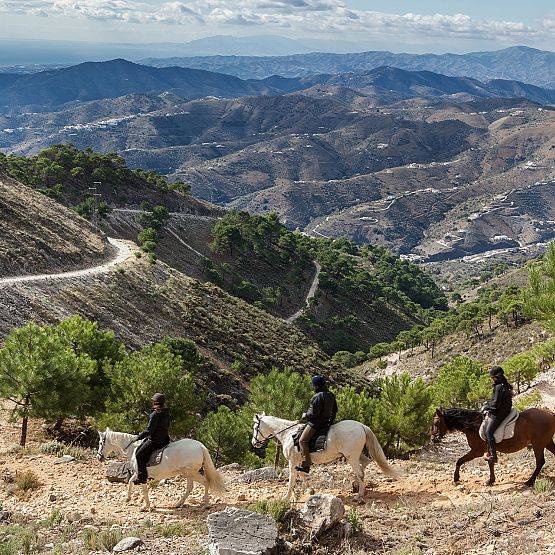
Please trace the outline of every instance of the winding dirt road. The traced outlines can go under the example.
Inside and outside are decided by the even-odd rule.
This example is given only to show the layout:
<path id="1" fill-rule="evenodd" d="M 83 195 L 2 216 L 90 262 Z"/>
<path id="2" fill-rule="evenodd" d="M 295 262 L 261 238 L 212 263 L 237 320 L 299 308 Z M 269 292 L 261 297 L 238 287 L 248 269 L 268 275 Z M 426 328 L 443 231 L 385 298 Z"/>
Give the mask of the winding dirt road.
<path id="1" fill-rule="evenodd" d="M 27 282 L 33 282 L 86 277 L 104 273 L 108 271 L 115 266 L 119 265 L 132 256 L 133 250 L 128 242 L 118 239 L 108 238 L 108 242 L 116 249 L 116 253 L 114 257 L 98 266 L 65 272 L 46 274 L 40 274 L 0 278 L 0 286 L 9 285 Z"/>
<path id="2" fill-rule="evenodd" d="M 321 266 L 318 262 L 314 261 L 314 265 L 316 270 L 315 275 L 305 300 L 305 305 L 291 316 L 284 320 L 288 323 L 292 323 L 299 318 L 309 305 L 309 301 L 315 296 L 319 283 L 319 278 L 321 270 Z"/>

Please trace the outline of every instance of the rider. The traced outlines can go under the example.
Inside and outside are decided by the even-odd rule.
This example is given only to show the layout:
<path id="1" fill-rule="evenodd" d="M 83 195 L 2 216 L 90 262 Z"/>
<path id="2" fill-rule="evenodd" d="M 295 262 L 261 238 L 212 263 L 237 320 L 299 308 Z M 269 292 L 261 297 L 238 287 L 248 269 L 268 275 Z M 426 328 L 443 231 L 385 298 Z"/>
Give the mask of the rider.
<path id="1" fill-rule="evenodd" d="M 310 449 L 309 445 L 312 438 L 322 432 L 327 430 L 334 422 L 337 414 L 337 404 L 334 394 L 328 390 L 326 380 L 323 376 L 317 376 L 312 377 L 312 384 L 315 394 L 311 399 L 309 409 L 302 416 L 300 422 L 305 422 L 307 423 L 299 439 L 299 445 L 302 457 L 302 465 L 295 467 L 298 471 L 306 473 L 310 471 L 311 462 Z"/>
<path id="2" fill-rule="evenodd" d="M 137 449 L 135 454 L 137 462 L 138 470 L 137 478 L 134 483 L 137 484 L 145 484 L 147 480 L 147 464 L 153 452 L 164 447 L 171 441 L 168 433 L 170 424 L 170 416 L 168 408 L 165 405 L 165 396 L 161 393 L 155 393 L 151 399 L 152 403 L 152 411 L 149 416 L 147 428 L 137 436 L 137 440 L 145 439 Z"/>
<path id="3" fill-rule="evenodd" d="M 488 447 L 488 453 L 485 458 L 490 462 L 497 462 L 496 444 L 495 440 L 494 433 L 501 423 L 509 414 L 512 408 L 512 392 L 513 388 L 505 376 L 503 369 L 499 366 L 495 366 L 488 371 L 493 383 L 493 394 L 491 400 L 485 404 L 484 410 L 490 414 L 490 419 L 486 429 L 486 435 Z"/>

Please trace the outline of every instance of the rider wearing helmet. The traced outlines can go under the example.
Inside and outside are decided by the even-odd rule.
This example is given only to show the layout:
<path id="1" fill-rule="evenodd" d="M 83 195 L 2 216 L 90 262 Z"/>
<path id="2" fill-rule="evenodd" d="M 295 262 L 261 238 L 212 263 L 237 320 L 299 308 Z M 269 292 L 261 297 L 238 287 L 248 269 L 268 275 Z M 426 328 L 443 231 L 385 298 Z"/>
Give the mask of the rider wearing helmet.
<path id="1" fill-rule="evenodd" d="M 299 439 L 299 445 L 302 457 L 302 464 L 296 468 L 298 471 L 308 473 L 311 465 L 310 446 L 310 442 L 313 437 L 326 430 L 334 423 L 338 409 L 334 394 L 329 391 L 327 386 L 326 379 L 322 376 L 314 376 L 312 379 L 312 384 L 315 394 L 311 399 L 309 409 L 303 415 L 300 421 L 307 423 Z"/>
<path id="2" fill-rule="evenodd" d="M 513 388 L 505 376 L 503 369 L 499 366 L 495 366 L 488 371 L 493 383 L 493 394 L 491 400 L 486 403 L 484 407 L 484 411 L 488 412 L 491 417 L 486 429 L 486 435 L 488 447 L 488 453 L 485 459 L 489 462 L 497 462 L 496 444 L 494 434 L 496 430 L 503 421 L 509 414 L 512 408 L 512 392 Z"/>
<path id="3" fill-rule="evenodd" d="M 149 416 L 147 428 L 137 436 L 137 440 L 144 439 L 143 443 L 138 447 L 135 454 L 137 462 L 138 470 L 137 478 L 134 483 L 137 484 L 145 484 L 147 480 L 147 464 L 153 452 L 164 447 L 171 441 L 168 433 L 170 424 L 170 417 L 168 408 L 165 405 L 165 396 L 161 393 L 155 393 L 151 399 L 152 403 L 152 411 Z"/>

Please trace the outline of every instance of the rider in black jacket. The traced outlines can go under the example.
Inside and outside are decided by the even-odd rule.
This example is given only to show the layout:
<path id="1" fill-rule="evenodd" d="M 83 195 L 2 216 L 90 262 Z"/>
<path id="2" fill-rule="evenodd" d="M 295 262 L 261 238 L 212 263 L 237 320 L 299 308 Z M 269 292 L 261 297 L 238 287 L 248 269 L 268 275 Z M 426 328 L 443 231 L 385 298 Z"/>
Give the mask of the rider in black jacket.
<path id="1" fill-rule="evenodd" d="M 137 448 L 135 456 L 137 461 L 138 471 L 137 478 L 134 483 L 137 484 L 144 484 L 147 480 L 147 464 L 153 452 L 166 446 L 170 441 L 169 433 L 170 421 L 169 411 L 165 404 L 165 396 L 161 393 L 156 393 L 152 398 L 152 411 L 149 417 L 147 428 L 137 436 L 137 440 L 144 439 L 143 443 Z"/>
<path id="2" fill-rule="evenodd" d="M 512 408 L 512 393 L 513 387 L 507 380 L 501 367 L 497 366 L 490 369 L 489 373 L 493 382 L 493 394 L 491 400 L 485 404 L 484 409 L 491 417 L 486 429 L 486 435 L 488 447 L 488 453 L 485 459 L 491 462 L 497 462 L 496 444 L 494 434 L 496 430 L 503 421 L 509 414 Z"/>
<path id="3" fill-rule="evenodd" d="M 325 432 L 334 423 L 337 413 L 338 408 L 334 394 L 328 390 L 325 378 L 322 376 L 314 376 L 312 379 L 312 385 L 316 393 L 311 399 L 309 408 L 306 413 L 302 415 L 301 422 L 308 422 L 299 439 L 299 445 L 302 457 L 302 464 L 296 468 L 298 471 L 308 473 L 311 465 L 310 448 L 309 444 L 312 438 L 320 433 Z"/>

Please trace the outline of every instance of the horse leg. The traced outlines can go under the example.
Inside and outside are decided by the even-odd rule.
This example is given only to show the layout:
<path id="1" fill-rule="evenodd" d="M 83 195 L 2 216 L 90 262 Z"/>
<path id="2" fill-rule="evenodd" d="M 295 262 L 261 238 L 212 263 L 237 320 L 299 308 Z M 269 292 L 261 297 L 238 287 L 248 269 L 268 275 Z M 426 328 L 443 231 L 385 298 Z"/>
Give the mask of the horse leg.
<path id="1" fill-rule="evenodd" d="M 536 461 L 536 467 L 531 477 L 525 483 L 525 485 L 530 487 L 534 485 L 536 479 L 545 463 L 544 448 L 543 446 L 534 446 L 534 450 Z"/>
<path id="2" fill-rule="evenodd" d="M 462 465 L 466 463 L 479 457 L 481 454 L 473 449 L 457 460 L 453 479 L 456 484 L 460 481 L 460 469 Z"/>
<path id="3" fill-rule="evenodd" d="M 289 476 L 288 487 L 286 495 L 286 500 L 290 500 L 291 497 L 294 492 L 294 488 L 296 483 L 297 472 L 295 468 L 295 464 L 290 459 L 289 464 Z"/>
<path id="4" fill-rule="evenodd" d="M 363 481 L 364 474 L 359 459 L 350 458 L 349 462 L 353 471 L 357 485 L 357 489 L 358 493 L 357 497 L 357 501 L 361 502 L 363 499 L 365 491 L 364 480 Z"/>
<path id="5" fill-rule="evenodd" d="M 486 481 L 486 485 L 491 486 L 495 483 L 496 479 L 494 469 L 495 463 L 492 461 L 488 461 L 490 476 L 487 482 Z"/>
<path id="6" fill-rule="evenodd" d="M 145 482 L 145 484 L 141 484 L 143 497 L 144 506 L 143 510 L 148 511 L 150 512 L 152 509 L 150 503 L 148 491 L 148 486 Z"/>
<path id="7" fill-rule="evenodd" d="M 127 489 L 127 493 L 126 502 L 130 502 L 131 501 L 131 497 L 133 484 L 133 478 L 131 478 L 128 483 Z"/>
<path id="8" fill-rule="evenodd" d="M 191 477 L 190 476 L 186 476 L 187 482 L 186 490 L 182 496 L 174 507 L 174 508 L 178 508 L 182 507 L 185 503 L 193 488 L 193 481 Z"/>
<path id="9" fill-rule="evenodd" d="M 373 460 L 363 454 L 361 454 L 360 459 L 359 459 L 362 470 L 362 479 L 364 483 L 365 481 L 365 487 L 367 485 L 371 488 L 373 488 L 377 485 L 373 482 L 370 482 L 366 484 L 365 479 L 365 472 L 367 467 L 372 461 Z M 355 491 L 352 492 L 356 493 Z"/>

